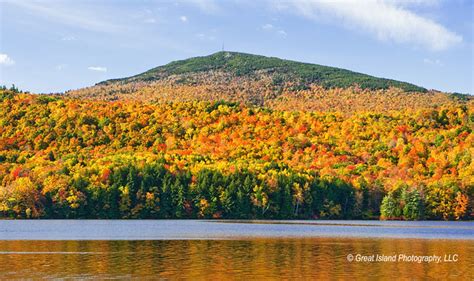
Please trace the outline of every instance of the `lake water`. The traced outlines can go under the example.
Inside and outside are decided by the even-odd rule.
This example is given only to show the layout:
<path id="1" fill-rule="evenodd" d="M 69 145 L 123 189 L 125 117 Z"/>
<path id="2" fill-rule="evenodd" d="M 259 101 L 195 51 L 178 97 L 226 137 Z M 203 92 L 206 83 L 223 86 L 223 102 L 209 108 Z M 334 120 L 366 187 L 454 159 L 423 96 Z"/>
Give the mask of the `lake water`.
<path id="1" fill-rule="evenodd" d="M 39 278 L 106 279 L 216 279 L 311 279 L 374 278 L 391 279 L 395 277 L 407 279 L 420 279 L 424 278 L 470 280 L 474 279 L 474 222 L 391 222 L 369 221 L 258 221 L 146 220 L 0 220 L 0 279 Z"/>

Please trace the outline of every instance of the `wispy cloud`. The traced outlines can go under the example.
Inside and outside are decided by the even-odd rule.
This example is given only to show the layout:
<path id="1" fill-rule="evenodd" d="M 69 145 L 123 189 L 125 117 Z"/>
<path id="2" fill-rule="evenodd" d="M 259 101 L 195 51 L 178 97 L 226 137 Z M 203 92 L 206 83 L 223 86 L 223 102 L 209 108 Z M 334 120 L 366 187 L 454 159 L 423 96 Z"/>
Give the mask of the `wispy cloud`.
<path id="1" fill-rule="evenodd" d="M 39 1 L 35 2 L 29 1 L 17 1 L 5 0 L 5 3 L 16 6 L 33 15 L 34 16 L 42 17 L 48 20 L 62 24 L 72 26 L 83 29 L 102 32 L 117 32 L 123 30 L 124 26 L 123 26 L 104 20 L 104 17 L 97 13 L 90 6 L 88 9 L 73 7 L 73 2 L 49 1 Z"/>
<path id="2" fill-rule="evenodd" d="M 206 13 L 215 13 L 220 10 L 220 9 L 216 1 L 212 0 L 183 0 L 179 2 L 186 4 L 190 4 L 197 7 L 202 11 Z"/>
<path id="3" fill-rule="evenodd" d="M 131 18 L 135 22 L 139 22 L 149 24 L 155 24 L 160 22 L 161 20 L 159 16 L 152 10 L 147 8 L 142 8 L 137 10 L 133 9 L 127 9 L 127 16 Z"/>
<path id="4" fill-rule="evenodd" d="M 6 66 L 10 66 L 15 64 L 15 61 L 8 56 L 7 54 L 1 53 L 0 54 L 0 65 Z"/>
<path id="5" fill-rule="evenodd" d="M 183 22 L 187 22 L 188 20 L 189 19 L 185 16 L 180 16 L 180 18 L 179 19 Z"/>
<path id="6" fill-rule="evenodd" d="M 55 70 L 60 71 L 61 71 L 67 67 L 67 65 L 65 64 L 60 64 L 55 66 Z"/>
<path id="7" fill-rule="evenodd" d="M 438 6 L 442 0 L 384 0 L 390 3 L 408 7 L 413 6 Z"/>
<path id="8" fill-rule="evenodd" d="M 148 18 L 143 21 L 146 23 L 153 24 L 157 22 L 158 21 L 154 18 Z"/>
<path id="9" fill-rule="evenodd" d="M 194 35 L 196 36 L 196 37 L 201 40 L 207 40 L 212 41 L 216 40 L 216 37 L 212 35 L 208 35 L 203 33 L 198 33 Z"/>
<path id="10" fill-rule="evenodd" d="M 432 59 L 424 58 L 423 61 L 423 63 L 430 65 L 444 66 L 443 65 L 443 63 L 438 59 Z"/>
<path id="11" fill-rule="evenodd" d="M 74 36 L 70 35 L 69 35 L 68 36 L 64 36 L 60 39 L 63 41 L 74 41 L 78 39 Z"/>
<path id="12" fill-rule="evenodd" d="M 287 35 L 287 33 L 283 30 L 279 30 L 278 29 L 277 34 L 283 37 L 286 37 Z"/>
<path id="13" fill-rule="evenodd" d="M 91 66 L 87 68 L 89 69 L 88 70 L 100 72 L 107 72 L 107 68 L 102 66 Z"/>
<path id="14" fill-rule="evenodd" d="M 276 28 L 274 25 L 268 23 L 263 25 L 262 24 L 261 29 L 264 31 L 269 32 L 273 32 L 281 37 L 285 37 L 284 38 L 288 35 L 287 34 L 284 30 Z"/>
<path id="15" fill-rule="evenodd" d="M 439 51 L 447 49 L 462 42 L 463 38 L 459 35 L 433 20 L 420 15 L 408 9 L 412 5 L 434 5 L 438 1 L 430 0 L 407 0 L 403 1 L 385 0 L 350 0 L 336 1 L 299 0 L 293 1 L 272 3 L 278 10 L 294 10 L 298 14 L 310 19 L 336 22 L 337 24 L 341 23 L 348 28 L 368 33 L 383 41 L 393 41 L 397 43 L 406 43 L 424 47 L 434 51 Z"/>

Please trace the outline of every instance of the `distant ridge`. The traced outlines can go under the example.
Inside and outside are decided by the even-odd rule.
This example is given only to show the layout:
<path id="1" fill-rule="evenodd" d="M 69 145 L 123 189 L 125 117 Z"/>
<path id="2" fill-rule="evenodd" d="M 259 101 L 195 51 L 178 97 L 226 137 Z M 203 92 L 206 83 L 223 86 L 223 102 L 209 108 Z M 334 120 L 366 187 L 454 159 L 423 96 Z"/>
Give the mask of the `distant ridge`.
<path id="1" fill-rule="evenodd" d="M 439 91 L 426 89 L 412 84 L 394 80 L 376 77 L 343 69 L 332 67 L 236 52 L 221 51 L 208 56 L 196 57 L 172 62 L 149 70 L 140 74 L 124 78 L 107 80 L 93 86 L 66 92 L 65 96 L 73 98 L 109 101 L 138 101 L 150 103 L 159 103 L 194 102 L 198 101 L 239 104 L 289 111 L 340 112 L 346 114 L 352 114 L 358 112 L 388 112 L 396 110 L 410 110 L 414 111 L 424 108 L 436 108 L 454 103 L 459 104 L 473 103 L 471 96 L 445 93 Z"/>
<path id="2" fill-rule="evenodd" d="M 426 92 L 426 89 L 409 83 L 383 78 L 379 78 L 365 74 L 359 73 L 344 69 L 308 63 L 305 63 L 271 57 L 235 52 L 221 51 L 211 55 L 191 58 L 172 62 L 149 70 L 143 73 L 129 77 L 124 78 L 107 80 L 99 83 L 96 85 L 105 85 L 113 83 L 147 82 L 158 81 L 174 75 L 179 75 L 200 74 L 220 71 L 229 74 L 239 77 L 254 78 L 258 74 L 265 73 L 272 77 L 273 84 L 293 83 L 299 89 L 303 89 L 307 88 L 311 85 L 319 85 L 325 88 L 347 88 L 356 85 L 361 88 L 370 90 L 387 89 L 391 87 L 399 88 L 407 92 Z"/>

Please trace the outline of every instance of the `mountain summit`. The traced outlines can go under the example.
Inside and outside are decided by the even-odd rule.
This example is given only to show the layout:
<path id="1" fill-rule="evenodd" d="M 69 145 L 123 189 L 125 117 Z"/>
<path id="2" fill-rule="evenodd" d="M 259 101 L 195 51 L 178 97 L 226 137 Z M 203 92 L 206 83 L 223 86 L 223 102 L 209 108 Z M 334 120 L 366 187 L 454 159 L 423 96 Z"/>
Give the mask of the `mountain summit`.
<path id="1" fill-rule="evenodd" d="M 172 62 L 168 64 L 154 68 L 140 74 L 126 78 L 109 80 L 99 83 L 99 85 L 114 83 L 118 82 L 122 83 L 137 82 L 147 82 L 160 80 L 175 75 L 181 75 L 200 74 L 212 72 L 223 72 L 237 77 L 258 78 L 259 76 L 266 75 L 272 77 L 272 83 L 276 85 L 287 83 L 296 84 L 298 89 L 308 88 L 311 85 L 319 85 L 325 88 L 347 88 L 356 85 L 363 89 L 387 89 L 391 87 L 399 88 L 405 91 L 412 92 L 426 92 L 426 89 L 409 83 L 388 79 L 376 77 L 343 69 L 315 64 L 305 63 L 271 57 L 235 52 L 221 51 L 208 56 L 196 57 Z"/>
<path id="2" fill-rule="evenodd" d="M 208 56 L 191 58 L 170 63 L 131 77 L 107 80 L 90 87 L 67 92 L 65 96 L 104 100 L 134 100 L 159 103 L 198 101 L 217 101 L 236 102 L 280 110 L 335 111 L 349 113 L 364 111 L 387 111 L 405 109 L 434 108 L 452 102 L 452 95 L 426 89 L 412 84 L 368 75 L 338 68 L 243 53 L 222 51 Z"/>

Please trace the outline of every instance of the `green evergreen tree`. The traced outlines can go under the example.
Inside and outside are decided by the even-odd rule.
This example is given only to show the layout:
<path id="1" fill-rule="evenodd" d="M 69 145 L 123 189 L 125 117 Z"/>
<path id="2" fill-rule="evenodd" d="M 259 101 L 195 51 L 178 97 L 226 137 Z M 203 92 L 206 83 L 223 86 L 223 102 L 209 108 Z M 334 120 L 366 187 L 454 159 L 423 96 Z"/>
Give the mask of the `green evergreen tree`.
<path id="1" fill-rule="evenodd" d="M 380 210 L 381 212 L 381 217 L 384 219 L 393 219 L 400 218 L 402 211 L 400 207 L 399 201 L 394 197 L 393 193 L 389 193 L 383 198 L 382 203 Z"/>
<path id="2" fill-rule="evenodd" d="M 173 204 L 171 194 L 172 179 L 171 175 L 167 173 L 164 177 L 161 188 L 160 193 L 160 209 L 161 217 L 164 218 L 172 218 L 173 216 Z"/>
<path id="3" fill-rule="evenodd" d="M 403 215 L 406 220 L 418 220 L 422 218 L 423 216 L 423 208 L 422 199 L 419 192 L 416 190 L 412 190 L 414 191 L 404 193 L 404 200 L 405 204 L 403 208 Z"/>

